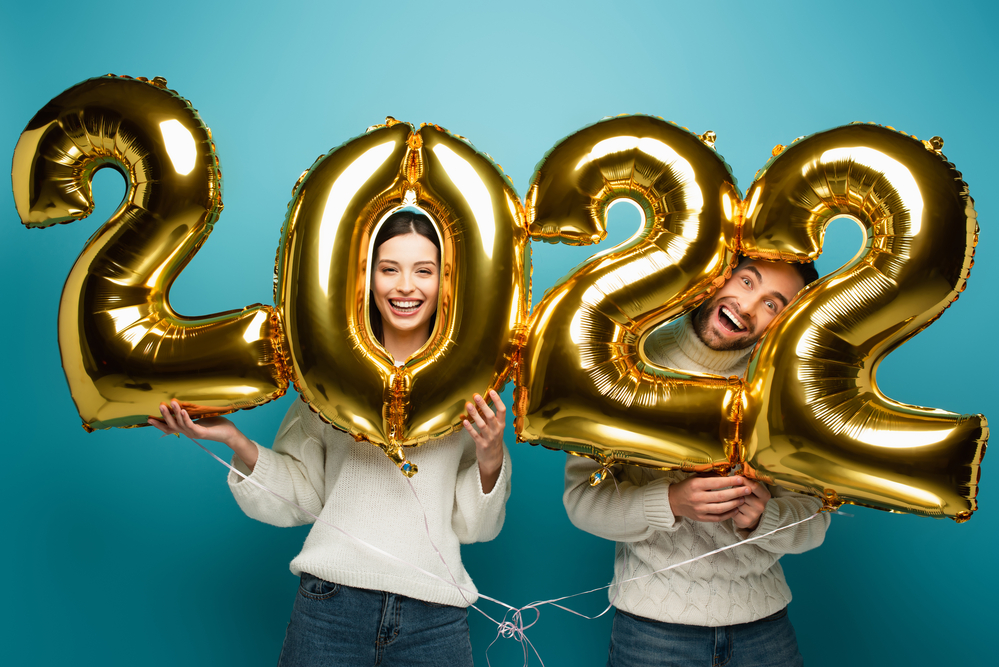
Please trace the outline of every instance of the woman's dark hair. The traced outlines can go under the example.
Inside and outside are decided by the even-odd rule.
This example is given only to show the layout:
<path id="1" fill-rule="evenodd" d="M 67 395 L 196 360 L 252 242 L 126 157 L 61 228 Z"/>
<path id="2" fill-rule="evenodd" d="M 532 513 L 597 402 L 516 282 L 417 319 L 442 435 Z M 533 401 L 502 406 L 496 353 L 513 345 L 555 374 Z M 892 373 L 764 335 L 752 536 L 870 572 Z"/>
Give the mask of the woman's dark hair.
<path id="1" fill-rule="evenodd" d="M 428 217 L 422 214 L 409 210 L 400 210 L 389 216 L 380 227 L 372 247 L 371 270 L 375 271 L 379 247 L 394 237 L 414 233 L 430 240 L 437 249 L 438 259 L 440 265 L 441 246 L 437 231 Z M 373 335 L 380 343 L 384 344 L 384 334 L 381 313 L 374 304 L 374 297 L 372 292 L 369 296 L 369 322 Z M 431 333 L 435 325 L 436 312 L 431 315 L 429 323 Z"/>

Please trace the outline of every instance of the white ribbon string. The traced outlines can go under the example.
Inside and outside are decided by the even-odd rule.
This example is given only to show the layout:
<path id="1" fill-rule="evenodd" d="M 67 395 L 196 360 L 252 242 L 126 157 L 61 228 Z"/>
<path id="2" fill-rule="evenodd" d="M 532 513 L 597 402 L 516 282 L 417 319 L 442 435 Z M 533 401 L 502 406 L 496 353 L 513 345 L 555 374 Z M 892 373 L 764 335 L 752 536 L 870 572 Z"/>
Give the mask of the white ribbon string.
<path id="1" fill-rule="evenodd" d="M 332 528 L 356 543 L 392 560 L 457 589 L 467 604 L 497 626 L 497 634 L 486 650 L 486 658 L 489 665 L 488 651 L 499 638 L 511 638 L 520 643 L 523 649 L 525 667 L 529 661 L 530 649 L 544 667 L 544 662 L 527 636 L 526 631 L 538 623 L 541 615 L 539 607 L 549 605 L 588 620 L 594 620 L 601 617 L 613 608 L 622 584 L 636 581 L 684 566 L 742 545 L 763 539 L 816 518 L 822 513 L 818 512 L 805 518 L 770 531 L 657 570 L 651 573 L 623 580 L 579 593 L 531 603 L 519 608 L 478 592 L 478 597 L 506 608 L 502 621 L 498 621 L 469 601 L 465 594 L 476 595 L 471 591 L 460 585 L 443 555 L 432 539 L 427 514 L 410 479 L 406 480 L 423 514 L 425 528 L 431 545 L 443 564 L 451 580 L 449 581 L 410 562 L 397 557 L 355 536 L 343 529 L 325 520 L 246 475 L 219 457 L 196 440 L 188 436 L 197 446 L 239 477 L 312 518 L 316 521 Z M 617 591 L 606 608 L 595 616 L 588 616 L 560 604 L 570 599 L 609 589 L 616 585 Z M 525 625 L 523 615 L 526 610 L 535 612 L 535 618 Z M 623 564 L 619 576 L 623 576 Z"/>

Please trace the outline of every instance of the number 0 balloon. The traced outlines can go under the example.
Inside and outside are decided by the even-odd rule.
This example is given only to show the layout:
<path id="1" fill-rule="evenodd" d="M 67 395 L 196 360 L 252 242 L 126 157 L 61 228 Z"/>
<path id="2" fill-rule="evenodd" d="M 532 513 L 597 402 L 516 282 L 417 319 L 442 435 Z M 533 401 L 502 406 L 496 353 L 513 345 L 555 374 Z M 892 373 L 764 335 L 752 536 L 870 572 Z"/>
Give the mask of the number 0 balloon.
<path id="1" fill-rule="evenodd" d="M 462 139 L 430 124 L 419 129 L 392 120 L 337 148 L 314 165 L 297 186 L 284 231 L 278 262 L 276 302 L 287 328 L 291 369 L 298 391 L 322 417 L 342 429 L 381 445 L 405 472 L 416 470 L 405 458 L 401 445 L 418 445 L 460 427 L 466 403 L 474 393 L 501 386 L 514 352 L 515 338 L 526 319 L 529 292 L 525 282 L 526 236 L 520 199 L 493 162 Z M 440 305 L 434 333 L 424 347 L 400 367 L 372 336 L 367 323 L 368 280 L 366 266 L 371 240 L 378 222 L 405 203 L 421 207 L 440 225 L 442 248 Z"/>

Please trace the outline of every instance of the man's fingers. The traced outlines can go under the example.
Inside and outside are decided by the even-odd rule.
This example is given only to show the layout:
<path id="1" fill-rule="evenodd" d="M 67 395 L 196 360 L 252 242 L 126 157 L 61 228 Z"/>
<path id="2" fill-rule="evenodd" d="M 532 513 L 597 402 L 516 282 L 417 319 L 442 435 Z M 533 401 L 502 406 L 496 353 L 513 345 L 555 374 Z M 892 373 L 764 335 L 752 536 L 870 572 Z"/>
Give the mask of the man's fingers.
<path id="1" fill-rule="evenodd" d="M 739 476 L 729 477 L 724 477 L 710 476 L 708 477 L 698 477 L 690 478 L 690 483 L 693 488 L 700 490 L 716 490 L 731 487 L 742 487 L 746 482 L 745 478 Z"/>
<path id="2" fill-rule="evenodd" d="M 702 492 L 696 495 L 695 499 L 706 504 L 711 503 L 722 503 L 738 499 L 742 499 L 749 496 L 745 487 L 740 487 L 729 488 L 712 491 L 708 491 Z"/>
<path id="3" fill-rule="evenodd" d="M 719 514 L 708 514 L 706 513 L 698 516 L 696 520 L 703 522 L 721 522 L 736 517 L 739 513 L 738 508 Z"/>
<path id="4" fill-rule="evenodd" d="M 726 514 L 734 510 L 737 512 L 745 502 L 741 497 L 740 498 L 726 502 L 713 503 L 706 505 L 701 508 L 702 513 L 714 516 L 722 514 Z"/>

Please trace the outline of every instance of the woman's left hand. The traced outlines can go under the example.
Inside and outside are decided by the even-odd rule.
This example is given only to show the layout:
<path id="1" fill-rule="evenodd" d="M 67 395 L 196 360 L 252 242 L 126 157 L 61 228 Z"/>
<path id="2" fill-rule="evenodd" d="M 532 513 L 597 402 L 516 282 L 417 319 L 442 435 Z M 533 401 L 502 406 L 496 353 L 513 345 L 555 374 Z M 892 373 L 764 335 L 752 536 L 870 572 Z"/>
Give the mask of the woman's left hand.
<path id="1" fill-rule="evenodd" d="M 487 494 L 492 491 L 499 476 L 502 467 L 504 454 L 503 443 L 503 435 L 505 424 L 506 407 L 495 390 L 489 390 L 488 396 L 493 405 L 492 409 L 481 395 L 475 394 L 472 402 L 466 403 L 466 409 L 473 424 L 467 419 L 462 423 L 474 440 L 483 493 Z"/>

